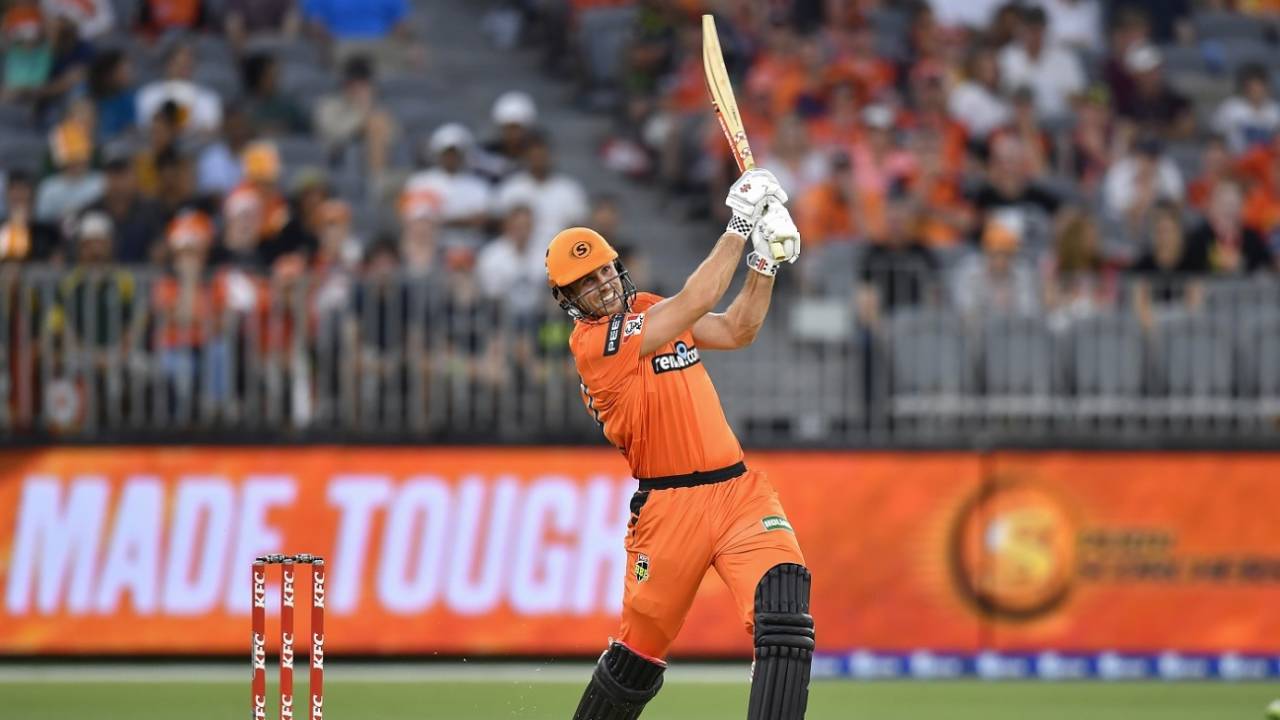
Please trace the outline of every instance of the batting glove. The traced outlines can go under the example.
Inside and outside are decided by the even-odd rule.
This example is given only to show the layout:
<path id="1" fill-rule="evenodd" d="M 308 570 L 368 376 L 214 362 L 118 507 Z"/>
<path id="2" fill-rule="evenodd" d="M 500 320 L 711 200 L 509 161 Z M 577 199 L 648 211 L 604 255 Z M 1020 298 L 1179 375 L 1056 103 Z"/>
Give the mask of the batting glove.
<path id="1" fill-rule="evenodd" d="M 794 263 L 800 255 L 801 237 L 788 211 L 782 203 L 769 201 L 767 209 L 752 231 L 751 238 L 753 250 L 748 256 L 747 264 L 750 269 L 771 277 L 776 275 L 778 266 L 781 262 Z"/>
<path id="2" fill-rule="evenodd" d="M 771 202 L 786 203 L 787 195 L 771 172 L 762 168 L 754 168 L 743 173 L 731 187 L 725 201 L 733 214 L 725 231 L 737 233 L 745 238 L 749 238 L 752 230 L 763 215 Z"/>

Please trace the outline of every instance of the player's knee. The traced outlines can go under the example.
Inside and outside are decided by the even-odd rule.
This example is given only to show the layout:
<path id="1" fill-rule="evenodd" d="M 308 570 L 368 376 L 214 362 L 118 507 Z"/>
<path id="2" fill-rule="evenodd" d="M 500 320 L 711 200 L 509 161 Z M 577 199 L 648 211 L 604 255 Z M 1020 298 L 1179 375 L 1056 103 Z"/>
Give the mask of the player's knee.
<path id="1" fill-rule="evenodd" d="M 754 634 L 757 657 L 776 651 L 784 655 L 811 654 L 815 646 L 815 626 L 813 617 L 809 613 L 811 578 L 809 570 L 800 564 L 784 563 L 770 568 L 759 581 L 756 589 L 754 615 Z"/>
<path id="2" fill-rule="evenodd" d="M 638 717 L 646 704 L 655 696 L 662 686 L 665 664 L 640 655 L 621 643 L 613 642 L 601 657 L 574 716 L 574 720 L 632 720 Z"/>

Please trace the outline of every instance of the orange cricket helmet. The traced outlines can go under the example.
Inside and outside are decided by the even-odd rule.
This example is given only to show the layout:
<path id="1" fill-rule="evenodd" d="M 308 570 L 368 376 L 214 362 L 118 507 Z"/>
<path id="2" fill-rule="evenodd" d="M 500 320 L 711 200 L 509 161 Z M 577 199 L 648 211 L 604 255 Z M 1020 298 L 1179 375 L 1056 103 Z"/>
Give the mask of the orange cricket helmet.
<path id="1" fill-rule="evenodd" d="M 570 292 L 567 287 L 605 265 L 612 263 L 622 284 L 624 305 L 628 311 L 636 293 L 636 289 L 620 260 L 618 252 L 597 231 L 584 227 L 573 227 L 561 231 L 551 240 L 546 255 L 546 270 L 552 293 L 563 309 L 575 318 L 593 318 L 597 316 L 582 304 L 582 298 Z M 599 292 L 599 287 L 591 292 Z"/>

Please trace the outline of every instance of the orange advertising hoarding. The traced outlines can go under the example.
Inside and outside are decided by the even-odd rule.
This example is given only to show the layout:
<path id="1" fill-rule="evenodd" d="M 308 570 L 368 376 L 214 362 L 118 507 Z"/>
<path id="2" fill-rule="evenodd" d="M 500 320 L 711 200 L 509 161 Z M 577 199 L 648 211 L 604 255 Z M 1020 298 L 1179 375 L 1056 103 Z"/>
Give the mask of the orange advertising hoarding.
<path id="1" fill-rule="evenodd" d="M 257 447 L 235 448 L 51 448 L 0 453 L 0 654 L 246 653 L 248 649 L 251 559 L 259 554 L 310 552 L 328 559 L 327 636 L 333 653 L 492 654 L 511 655 L 596 654 L 614 630 L 627 563 L 621 543 L 634 484 L 615 451 L 590 449 Z M 925 648 L 964 653 L 992 650 L 1280 653 L 1280 524 L 1266 511 L 1280 503 L 1280 456 L 1206 453 L 777 453 L 749 453 L 747 463 L 766 471 L 778 489 L 815 577 L 813 605 L 821 648 L 833 653 L 862 647 L 898 652 Z M 685 655 L 747 655 L 751 644 L 722 584 L 710 574 L 674 650 Z"/>

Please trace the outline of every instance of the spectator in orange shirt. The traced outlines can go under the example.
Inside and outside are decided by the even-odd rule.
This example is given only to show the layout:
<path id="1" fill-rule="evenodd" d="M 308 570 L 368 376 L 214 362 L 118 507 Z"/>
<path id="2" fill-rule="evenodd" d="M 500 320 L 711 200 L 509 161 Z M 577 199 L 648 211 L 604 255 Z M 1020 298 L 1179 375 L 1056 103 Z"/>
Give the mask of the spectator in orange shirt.
<path id="1" fill-rule="evenodd" d="M 773 118 L 782 117 L 793 110 L 798 96 L 805 82 L 806 71 L 800 43 L 791 27 L 783 24 L 772 26 L 766 37 L 767 47 L 751 66 L 745 78 L 744 88 L 747 94 L 768 98 L 768 112 Z"/>
<path id="2" fill-rule="evenodd" d="M 819 248 L 830 242 L 849 242 L 857 239 L 859 231 L 858 222 L 861 215 L 857 206 L 858 198 L 854 185 L 851 161 L 847 154 L 842 152 L 833 152 L 829 159 L 829 169 L 825 181 L 809 189 L 807 193 L 797 197 L 796 221 L 809 249 Z"/>
<path id="3" fill-rule="evenodd" d="M 157 36 L 173 31 L 188 31 L 196 29 L 203 24 L 205 10 L 203 0 L 145 0 L 139 10 L 138 23 L 141 30 L 150 36 Z"/>
<path id="4" fill-rule="evenodd" d="M 834 86 L 831 91 L 829 109 L 828 113 L 822 117 L 809 121 L 809 136 L 813 144 L 821 150 L 839 150 L 847 153 L 850 146 L 855 142 L 860 130 L 859 106 L 854 85 L 846 82 Z"/>
<path id="5" fill-rule="evenodd" d="M 259 242 L 268 242 L 279 234 L 289 220 L 290 214 L 288 204 L 279 189 L 278 184 L 281 171 L 280 159 L 275 144 L 268 141 L 256 141 L 247 144 L 241 154 L 243 180 L 237 188 L 246 188 L 257 195 L 261 206 L 261 224 L 258 235 Z"/>
<path id="6" fill-rule="evenodd" d="M 943 138 L 933 127 L 922 127 L 912 134 L 912 148 L 916 161 L 916 167 L 907 184 L 919 211 L 918 232 L 921 239 L 931 247 L 952 246 L 959 242 L 971 232 L 975 215 L 961 192 L 958 171 L 947 166 Z"/>
<path id="7" fill-rule="evenodd" d="M 827 74 L 829 86 L 848 83 L 854 91 L 857 101 L 861 104 L 875 101 L 896 84 L 897 71 L 893 64 L 879 55 L 877 51 L 875 34 L 871 25 L 863 24 L 849 30 L 833 32 L 837 55 L 828 66 Z"/>

